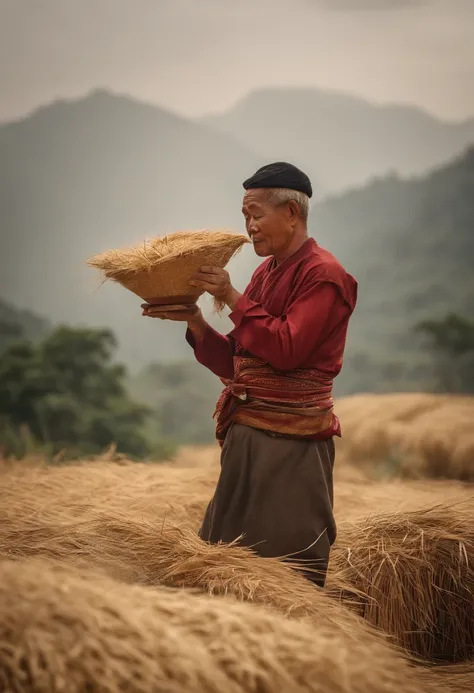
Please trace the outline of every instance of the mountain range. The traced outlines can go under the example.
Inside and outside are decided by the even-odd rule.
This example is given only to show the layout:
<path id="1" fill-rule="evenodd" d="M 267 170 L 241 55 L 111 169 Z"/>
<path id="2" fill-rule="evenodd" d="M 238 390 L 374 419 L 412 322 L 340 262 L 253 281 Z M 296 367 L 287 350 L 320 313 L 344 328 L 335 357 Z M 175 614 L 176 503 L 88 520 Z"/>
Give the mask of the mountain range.
<path id="1" fill-rule="evenodd" d="M 376 387 L 378 369 L 366 367 L 363 382 L 359 381 L 361 354 L 368 355 L 370 363 L 412 358 L 411 326 L 416 319 L 450 309 L 471 313 L 474 210 L 474 150 L 467 147 L 474 139 L 474 120 L 458 124 L 444 123 L 414 108 L 373 106 L 353 97 L 300 90 L 268 90 L 252 95 L 227 114 L 191 121 L 154 106 L 101 90 L 76 101 L 57 101 L 21 120 L 0 126 L 0 216 L 1 222 L 0 297 L 54 321 L 112 327 L 120 341 L 122 357 L 135 369 L 152 360 L 189 357 L 191 352 L 183 340 L 182 327 L 142 319 L 137 298 L 117 285 L 99 287 L 99 278 L 85 266 L 85 259 L 98 252 L 183 228 L 226 227 L 241 230 L 241 181 L 269 159 L 290 159 L 310 172 L 316 192 L 311 214 L 310 232 L 323 245 L 336 254 L 360 282 L 360 300 L 350 331 L 347 366 L 340 379 L 344 390 Z M 258 261 L 248 246 L 229 267 L 238 289 L 243 289 Z M 223 331 L 229 323 L 214 316 L 211 321 Z"/>
<path id="2" fill-rule="evenodd" d="M 315 183 L 318 196 L 364 183 L 377 176 L 384 176 L 394 171 L 403 176 L 418 175 L 458 154 L 474 140 L 474 118 L 461 122 L 445 122 L 416 107 L 397 105 L 378 105 L 344 93 L 313 89 L 268 88 L 251 93 L 228 112 L 205 117 L 200 121 L 231 137 L 266 159 L 290 160 L 306 170 Z"/>

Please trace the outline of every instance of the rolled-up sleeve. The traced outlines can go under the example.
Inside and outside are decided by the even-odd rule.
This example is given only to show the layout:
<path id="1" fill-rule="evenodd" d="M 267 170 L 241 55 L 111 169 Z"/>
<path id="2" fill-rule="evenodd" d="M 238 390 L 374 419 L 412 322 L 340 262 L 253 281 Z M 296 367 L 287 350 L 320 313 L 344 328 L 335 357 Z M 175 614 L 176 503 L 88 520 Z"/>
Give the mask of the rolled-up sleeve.
<path id="1" fill-rule="evenodd" d="M 233 359 L 234 349 L 232 340 L 228 337 L 219 333 L 209 325 L 200 339 L 196 339 L 190 329 L 188 328 L 186 332 L 186 340 L 193 349 L 196 360 L 220 378 L 229 379 L 233 379 L 234 370 Z"/>

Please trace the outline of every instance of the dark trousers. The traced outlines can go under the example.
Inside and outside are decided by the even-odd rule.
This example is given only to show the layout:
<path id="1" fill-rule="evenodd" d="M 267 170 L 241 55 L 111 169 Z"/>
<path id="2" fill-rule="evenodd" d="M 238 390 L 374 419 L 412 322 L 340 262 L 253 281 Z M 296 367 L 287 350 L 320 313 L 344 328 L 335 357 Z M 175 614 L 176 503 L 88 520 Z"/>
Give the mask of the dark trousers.
<path id="1" fill-rule="evenodd" d="M 212 543 L 233 541 L 242 535 L 241 544 L 250 547 L 260 556 L 282 558 L 300 565 L 306 577 L 319 586 L 324 587 L 331 546 L 336 538 L 336 528 L 333 512 L 333 471 L 335 451 L 333 438 L 322 441 L 292 439 L 273 435 L 246 426 L 235 424 L 227 434 L 221 457 L 221 472 L 214 495 L 207 509 L 199 535 L 204 540 Z"/>

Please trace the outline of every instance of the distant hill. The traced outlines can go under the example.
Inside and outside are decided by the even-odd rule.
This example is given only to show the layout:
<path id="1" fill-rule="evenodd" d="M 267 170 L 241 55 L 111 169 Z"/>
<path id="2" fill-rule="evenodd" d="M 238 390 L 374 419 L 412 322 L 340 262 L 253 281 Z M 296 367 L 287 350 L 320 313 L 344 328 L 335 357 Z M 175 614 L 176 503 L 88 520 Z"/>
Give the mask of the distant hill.
<path id="1" fill-rule="evenodd" d="M 191 358 L 191 352 L 183 337 L 183 326 L 145 319 L 140 315 L 139 299 L 115 284 L 98 288 L 98 276 L 83 263 L 88 256 L 102 250 L 182 228 L 227 226 L 241 229 L 241 181 L 265 160 L 226 134 L 216 133 L 205 124 L 189 122 L 163 110 L 104 92 L 96 92 L 79 101 L 54 103 L 23 120 L 0 127 L 0 216 L 1 222 L 0 297 L 15 305 L 24 307 L 55 322 L 112 327 L 122 345 L 118 358 L 127 362 L 132 373 L 151 361 Z M 423 354 L 410 329 L 416 320 L 453 311 L 472 316 L 474 237 L 474 148 L 432 171 L 416 177 L 384 176 L 314 204 L 310 218 L 311 232 L 320 243 L 335 253 L 360 282 L 360 299 L 351 325 L 346 363 L 338 384 L 339 392 L 402 387 L 424 377 Z M 242 290 L 259 261 L 247 246 L 229 268 L 238 289 Z M 230 321 L 211 317 L 215 325 L 225 332 Z M 320 158 L 313 152 L 313 163 L 319 167 Z M 282 147 L 288 141 L 282 129 Z"/>
<path id="2" fill-rule="evenodd" d="M 226 133 L 265 158 L 289 160 L 303 167 L 316 183 L 316 188 L 325 193 L 367 182 L 373 177 L 394 171 L 403 176 L 422 173 L 462 152 L 467 145 L 474 143 L 474 119 L 459 123 L 444 122 L 415 107 L 395 105 L 376 105 L 357 97 L 335 92 L 312 89 L 269 88 L 253 92 L 226 113 L 206 117 L 202 121 L 217 130 Z"/>
<path id="3" fill-rule="evenodd" d="M 176 347 L 184 355 L 190 352 L 181 337 L 181 326 L 172 325 L 161 331 L 140 316 L 139 300 L 118 286 L 105 286 L 97 292 L 98 276 L 83 264 L 87 257 L 108 248 L 141 241 L 145 237 L 191 228 L 220 227 L 241 228 L 241 182 L 263 162 L 256 155 L 224 134 L 214 132 L 205 125 L 188 121 L 164 110 L 103 91 L 97 91 L 78 101 L 61 101 L 40 109 L 21 121 L 0 126 L 0 211 L 2 242 L 0 257 L 0 296 L 57 320 L 112 326 L 116 331 L 128 360 L 144 363 L 148 356 L 176 356 Z"/>
<path id="4" fill-rule="evenodd" d="M 411 384 L 414 388 L 424 382 L 427 361 L 411 328 L 417 322 L 429 317 L 440 318 L 451 311 L 468 317 L 474 318 L 474 147 L 452 162 L 423 177 L 407 180 L 390 177 L 373 183 L 363 188 L 328 199 L 314 209 L 311 218 L 311 232 L 321 244 L 336 254 L 350 272 L 358 279 L 360 288 L 358 306 L 351 325 L 347 363 L 344 370 L 344 389 L 354 391 L 361 389 L 404 389 Z"/>

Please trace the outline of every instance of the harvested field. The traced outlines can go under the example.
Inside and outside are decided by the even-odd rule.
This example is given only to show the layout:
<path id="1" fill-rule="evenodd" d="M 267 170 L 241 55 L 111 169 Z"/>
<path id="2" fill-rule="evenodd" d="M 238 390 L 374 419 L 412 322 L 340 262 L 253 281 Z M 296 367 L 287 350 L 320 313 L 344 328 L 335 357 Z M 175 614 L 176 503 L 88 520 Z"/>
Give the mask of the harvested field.
<path id="1" fill-rule="evenodd" d="M 213 629 L 213 614 L 205 636 L 188 625 L 178 626 L 190 652 L 206 650 L 203 663 L 216 656 L 223 671 L 215 676 L 225 690 L 250 691 L 278 690 L 357 691 L 364 689 L 389 692 L 393 687 L 390 677 L 395 668 L 407 683 L 402 690 L 474 691 L 474 642 L 473 581 L 474 540 L 472 526 L 474 487 L 463 479 L 473 462 L 467 455 L 459 466 L 459 441 L 434 418 L 433 441 L 442 437 L 447 473 L 438 473 L 432 451 L 424 459 L 411 457 L 416 473 L 402 471 L 404 462 L 382 471 L 378 461 L 394 451 L 388 443 L 404 430 L 404 450 L 420 455 L 420 445 L 407 432 L 413 420 L 420 421 L 440 408 L 430 395 L 389 396 L 382 407 L 380 397 L 349 398 L 339 405 L 345 438 L 339 447 L 335 473 L 335 510 L 340 532 L 331 556 L 327 591 L 318 590 L 282 560 L 261 558 L 240 546 L 208 546 L 195 535 L 219 474 L 218 447 L 182 449 L 174 461 L 158 465 L 133 463 L 110 456 L 71 465 L 46 466 L 40 459 L 0 464 L 0 558 L 5 575 L 0 621 L 6 612 L 16 629 L 17 652 L 26 652 L 32 674 L 14 688 L 9 676 L 16 676 L 10 649 L 0 642 L 0 682 L 8 681 L 12 691 L 192 691 L 214 691 L 201 669 L 193 669 L 193 684 L 179 666 L 171 673 L 159 656 L 153 665 L 158 689 L 146 677 L 131 684 L 115 656 L 112 630 L 102 631 L 102 592 L 107 581 L 121 606 L 115 616 L 123 647 L 130 655 L 131 670 L 147 659 L 136 659 L 134 649 L 144 636 L 143 652 L 170 650 L 170 662 L 185 657 L 163 619 L 160 627 L 141 620 L 141 595 L 172 594 L 180 610 L 198 598 L 202 615 L 212 594 L 221 609 L 238 609 L 250 632 L 262 612 L 272 623 L 272 636 L 263 641 L 289 641 L 289 628 L 312 633 L 313 643 L 331 643 L 332 650 L 307 665 L 320 678 L 313 682 L 301 675 L 296 654 L 281 654 L 284 664 L 272 669 L 275 650 L 269 650 L 268 659 L 255 647 L 252 632 L 238 645 L 234 631 Z M 79 672 L 70 652 L 58 648 L 56 673 L 41 673 L 44 662 L 51 668 L 52 655 L 37 652 L 21 630 L 5 595 L 11 586 L 12 602 L 25 600 L 25 613 L 35 611 L 32 600 L 36 600 L 40 614 L 31 635 L 35 643 L 51 643 L 67 639 L 57 622 L 69 622 L 88 641 L 82 648 L 97 647 L 105 654 Z M 86 624 L 69 597 L 61 603 L 67 611 L 60 612 L 54 597 L 62 581 L 99 608 Z M 232 658 L 227 667 L 223 647 L 232 647 L 246 658 L 247 678 L 227 678 L 238 666 Z M 380 424 L 360 435 L 362 424 L 371 418 L 357 418 L 363 405 Z M 452 407 L 455 418 L 472 408 L 472 400 L 453 398 Z M 377 684 L 378 656 L 387 658 L 387 677 Z M 373 679 L 355 670 L 349 643 Z M 463 663 L 425 669 L 419 663 L 438 661 Z M 74 678 L 61 689 L 65 671 L 74 671 Z M 449 419 L 449 398 L 443 398 L 444 418 Z M 92 623 L 101 625 L 94 645 Z M 408 670 L 405 657 L 418 665 Z M 30 585 L 31 574 L 35 576 L 36 592 Z M 47 635 L 50 618 L 53 636 Z M 213 637 L 224 641 L 210 645 Z"/>
<path id="2" fill-rule="evenodd" d="M 346 522 L 351 522 L 369 517 L 377 517 L 380 513 L 395 512 L 409 512 L 442 504 L 448 504 L 464 502 L 468 503 L 474 499 L 474 485 L 453 481 L 436 481 L 432 480 L 418 481 L 394 479 L 376 482 L 366 478 L 359 481 L 347 481 L 340 479 L 340 475 L 336 470 L 335 477 L 335 514 L 339 523 Z"/>
<path id="3" fill-rule="evenodd" d="M 314 623 L 324 622 L 351 638 L 357 629 L 372 632 L 370 627 L 360 618 L 315 587 L 287 564 L 276 559 L 262 559 L 244 547 L 228 545 L 209 545 L 201 541 L 194 532 L 186 528 L 140 521 L 118 514 L 90 511 L 90 519 L 63 521 L 59 515 L 43 515 L 40 521 L 34 516 L 20 525 L 14 521 L 3 521 L 0 526 L 0 559 L 17 559 L 40 558 L 77 567 L 99 571 L 124 582 L 184 588 L 263 605 L 292 618 L 306 617 Z"/>
<path id="4" fill-rule="evenodd" d="M 425 687 L 423 690 L 429 691 L 433 689 L 448 693 L 472 693 L 474 690 L 474 662 L 468 663 L 454 664 L 443 666 L 437 666 L 430 668 L 417 670 L 417 678 Z"/>
<path id="5" fill-rule="evenodd" d="M 20 464 L 4 465 L 1 472 L 2 494 L 0 501 L 0 519 L 10 514 L 18 518 L 32 513 L 57 512 L 66 517 L 88 517 L 92 510 L 112 510 L 134 518 L 152 521 L 165 520 L 198 529 L 208 502 L 212 495 L 218 475 L 216 448 L 205 449 L 197 448 L 195 458 L 200 464 L 196 467 L 191 449 L 186 449 L 174 463 L 151 465 L 141 463 L 93 461 L 80 464 L 51 467 L 39 463 L 27 465 Z M 385 511 L 410 510 L 442 502 L 453 502 L 474 497 L 474 488 L 468 484 L 457 482 L 394 480 L 377 482 L 368 478 L 358 467 L 337 459 L 335 471 L 335 513 L 339 521 L 351 520 Z"/>
<path id="6" fill-rule="evenodd" d="M 344 438 L 340 447 L 342 453 L 372 474 L 382 474 L 407 478 L 441 478 L 474 481 L 474 430 L 471 425 L 474 418 L 474 398 L 466 396 L 403 393 L 382 395 L 358 395 L 340 400 L 337 410 L 342 424 Z"/>
<path id="7" fill-rule="evenodd" d="M 214 598 L 196 596 L 186 592 L 125 585 L 103 577 L 52 564 L 32 560 L 24 562 L 0 561 L 0 679 L 7 690 L 29 693 L 84 692 L 175 693 L 275 693 L 328 693 L 399 693 L 401 679 L 405 693 L 422 693 L 416 673 L 397 652 L 369 637 L 366 642 L 363 631 L 350 640 L 326 623 L 314 627 L 301 621 L 287 619 L 258 607 Z"/>
<path id="8" fill-rule="evenodd" d="M 474 501 L 453 507 L 441 506 L 404 513 L 385 514 L 341 526 L 337 544 L 332 554 L 328 591 L 348 604 L 354 611 L 385 632 L 395 636 L 397 643 L 408 651 L 425 660 L 465 661 L 474 657 L 474 533 L 472 519 L 474 515 Z"/>
<path id="9" fill-rule="evenodd" d="M 212 494 L 218 474 L 217 467 L 186 467 L 173 464 L 158 464 L 154 465 L 125 462 L 90 461 L 80 464 L 51 467 L 40 464 L 29 466 L 18 464 L 5 466 L 1 477 L 2 495 L 0 502 L 0 516 L 11 515 L 18 517 L 53 512 L 65 518 L 88 518 L 90 513 L 102 509 L 124 513 L 131 517 L 153 521 L 169 518 L 180 523 L 198 526 L 205 508 Z"/>

